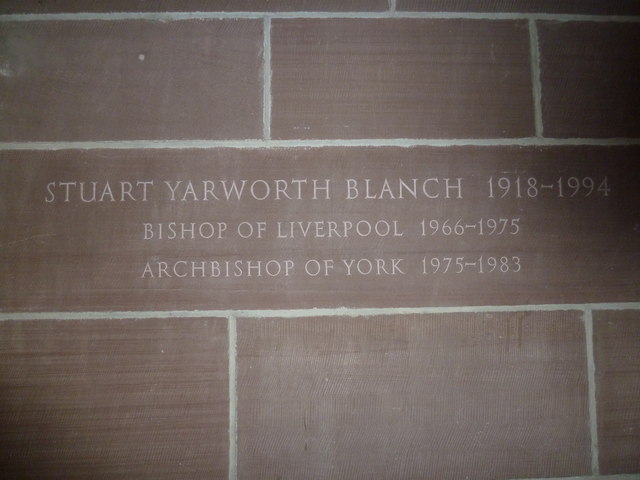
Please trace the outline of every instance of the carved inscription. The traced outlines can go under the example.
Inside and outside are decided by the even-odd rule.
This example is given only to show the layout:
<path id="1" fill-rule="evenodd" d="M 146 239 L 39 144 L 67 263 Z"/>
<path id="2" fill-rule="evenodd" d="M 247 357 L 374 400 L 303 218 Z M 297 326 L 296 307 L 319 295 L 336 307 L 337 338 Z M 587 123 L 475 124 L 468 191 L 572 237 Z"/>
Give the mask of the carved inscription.
<path id="1" fill-rule="evenodd" d="M 425 148 L 336 148 L 269 150 L 7 152 L 2 155 L 3 224 L 9 226 L 2 235 L 3 280 L 9 283 L 2 298 L 2 309 L 43 309 L 51 301 L 67 309 L 104 308 L 273 308 L 340 306 L 401 306 L 638 300 L 639 219 L 632 207 L 638 205 L 637 176 L 630 168 L 638 153 L 638 148 Z"/>

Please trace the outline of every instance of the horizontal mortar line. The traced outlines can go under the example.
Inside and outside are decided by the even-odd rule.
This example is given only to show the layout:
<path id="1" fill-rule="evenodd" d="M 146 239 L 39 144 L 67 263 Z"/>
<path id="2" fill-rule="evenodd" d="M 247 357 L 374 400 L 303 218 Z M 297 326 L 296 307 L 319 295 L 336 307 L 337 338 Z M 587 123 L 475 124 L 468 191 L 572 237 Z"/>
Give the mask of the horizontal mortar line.
<path id="1" fill-rule="evenodd" d="M 408 138 L 376 139 L 350 139 L 284 140 L 266 140 L 258 139 L 236 140 L 137 140 L 103 141 L 0 142 L 0 151 L 17 150 L 59 150 L 78 149 L 82 150 L 103 149 L 199 149 L 222 148 L 298 148 L 321 147 L 409 147 L 423 146 L 442 147 L 465 146 L 631 146 L 640 145 L 640 138 L 568 138 L 564 139 L 533 137 L 519 137 L 521 138 L 465 139 L 412 139 Z"/>
<path id="2" fill-rule="evenodd" d="M 541 20 L 564 21 L 619 22 L 640 22 L 640 16 L 632 15 L 572 14 L 508 12 L 411 12 L 386 10 L 377 12 L 303 12 L 299 11 L 289 12 L 140 12 L 78 13 L 42 13 L 4 14 L 0 15 L 0 21 L 70 21 L 103 20 L 107 21 L 120 20 L 147 20 L 164 22 L 171 21 L 219 19 L 260 19 L 265 17 L 286 19 L 299 18 L 345 18 L 368 19 L 391 18 L 444 19 L 512 20 Z"/>
<path id="3" fill-rule="evenodd" d="M 401 12 L 397 12 L 392 17 L 405 18 L 446 19 L 467 19 L 490 20 L 525 20 L 544 21 L 544 20 L 565 22 L 572 21 L 605 22 L 640 22 L 640 16 L 632 15 L 608 15 L 586 14 L 533 13 L 507 12 Z"/>
<path id="4" fill-rule="evenodd" d="M 201 310 L 152 311 L 124 311 L 102 312 L 97 311 L 75 312 L 14 312 L 0 313 L 0 321 L 15 320 L 63 320 L 86 319 L 113 319 L 180 318 L 219 317 L 250 318 L 277 317 L 284 318 L 330 316 L 354 317 L 384 315 L 403 315 L 426 314 L 455 313 L 475 313 L 541 311 L 566 311 L 570 310 L 583 311 L 589 309 L 593 311 L 604 310 L 640 310 L 640 302 L 623 302 L 619 303 L 550 304 L 516 305 L 498 305 L 435 307 L 394 307 L 372 308 L 349 308 L 345 307 L 329 308 L 253 310 L 247 309 Z"/>
<path id="5" fill-rule="evenodd" d="M 640 474 L 613 474 L 609 475 L 588 475 L 582 476 L 562 477 L 542 478 L 544 477 L 529 478 L 525 478 L 509 479 L 512 480 L 640 480 Z"/>

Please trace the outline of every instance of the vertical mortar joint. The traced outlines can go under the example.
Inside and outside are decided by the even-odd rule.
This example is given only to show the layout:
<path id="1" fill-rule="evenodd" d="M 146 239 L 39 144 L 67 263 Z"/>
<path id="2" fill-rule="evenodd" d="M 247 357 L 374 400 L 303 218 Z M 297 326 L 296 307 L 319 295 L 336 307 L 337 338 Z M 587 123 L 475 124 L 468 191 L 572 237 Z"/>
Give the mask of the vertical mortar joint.
<path id="1" fill-rule="evenodd" d="M 237 355 L 237 328 L 235 316 L 230 315 L 227 317 L 228 325 L 228 366 L 229 388 L 229 449 L 228 480 L 237 480 L 237 371 L 236 367 Z"/>
<path id="2" fill-rule="evenodd" d="M 593 322 L 592 308 L 586 308 L 584 312 L 585 335 L 587 360 L 588 388 L 589 423 L 590 427 L 591 447 L 591 473 L 594 475 L 599 475 L 599 457 L 597 416 L 596 391 L 596 382 L 595 375 L 596 369 L 594 351 Z"/>
<path id="3" fill-rule="evenodd" d="M 530 50 L 530 54 L 533 97 L 534 115 L 535 136 L 539 138 L 543 137 L 543 129 L 542 108 L 541 104 L 542 98 L 542 91 L 540 67 L 540 54 L 538 32 L 535 19 L 529 19 Z"/>
<path id="4" fill-rule="evenodd" d="M 263 138 L 267 141 L 271 139 L 271 105 L 272 101 L 271 82 L 272 71 L 271 68 L 271 19 L 269 16 L 265 16 L 263 26 Z"/>

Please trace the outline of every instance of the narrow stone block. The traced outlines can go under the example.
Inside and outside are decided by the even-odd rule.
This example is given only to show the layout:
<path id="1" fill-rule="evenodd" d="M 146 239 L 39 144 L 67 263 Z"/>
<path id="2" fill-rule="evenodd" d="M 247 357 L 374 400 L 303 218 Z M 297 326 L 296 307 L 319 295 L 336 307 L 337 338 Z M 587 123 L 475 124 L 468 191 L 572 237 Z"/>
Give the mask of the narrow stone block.
<path id="1" fill-rule="evenodd" d="M 594 312 L 594 343 L 597 402 L 598 437 L 600 472 L 604 474 L 629 473 L 640 473 L 640 411 L 638 407 L 640 403 L 640 310 L 627 311 L 612 311 Z"/>
<path id="2" fill-rule="evenodd" d="M 262 136 L 262 20 L 237 20 L 149 21 L 144 20 L 100 21 L 1 22 L 0 26 L 3 48 L 0 54 L 0 141 L 70 141 L 204 139 L 212 140 L 258 138 Z"/>
<path id="3" fill-rule="evenodd" d="M 640 25 L 636 23 L 590 22 L 538 22 L 542 92 L 542 110 L 545 136 L 562 138 L 573 137 L 583 138 L 630 137 L 640 137 L 640 93 L 638 86 L 640 79 Z"/>
<path id="4" fill-rule="evenodd" d="M 226 321 L 221 319 L 178 319 L 72 320 L 0 321 L 0 472 L 2 478 L 75 479 L 124 479 L 227 478 L 228 462 L 228 374 Z"/>
<path id="5" fill-rule="evenodd" d="M 441 480 L 468 478 L 481 480 L 575 476 L 590 473 L 590 455 L 584 327 L 578 312 L 519 312 L 515 313 L 461 314 L 348 318 L 238 319 L 238 478 L 374 479 L 436 478 Z"/>
<path id="6" fill-rule="evenodd" d="M 583 0 L 579 1 L 571 0 L 446 0 L 396 0 L 398 11 L 458 12 L 490 12 L 539 13 L 613 15 L 640 15 L 640 6 L 636 0 Z"/>
<path id="7" fill-rule="evenodd" d="M 389 19 L 310 19 L 274 20 L 271 30 L 272 70 L 272 136 L 279 139 L 348 138 L 474 138 L 526 137 L 534 134 L 533 99 L 531 85 L 528 26 L 525 21 Z"/>
<path id="8" fill-rule="evenodd" d="M 233 12 L 244 12 L 313 11 L 381 11 L 388 9 L 388 0 L 182 0 L 178 2 L 174 0 L 138 0 L 134 2 L 127 0 L 105 0 L 89 2 L 82 0 L 60 0 L 44 2 L 40 0 L 22 0 L 18 1 L 10 1 L 0 5 L 0 13 L 68 13 L 91 12 L 214 12 L 218 11 Z"/>

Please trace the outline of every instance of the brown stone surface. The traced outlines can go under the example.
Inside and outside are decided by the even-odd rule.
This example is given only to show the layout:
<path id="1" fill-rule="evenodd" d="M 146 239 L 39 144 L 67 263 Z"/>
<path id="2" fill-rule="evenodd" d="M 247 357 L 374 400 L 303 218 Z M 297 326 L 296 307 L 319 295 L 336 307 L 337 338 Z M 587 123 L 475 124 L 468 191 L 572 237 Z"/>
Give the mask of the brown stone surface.
<path id="1" fill-rule="evenodd" d="M 70 12 L 126 12 L 171 11 L 175 12 L 200 11 L 208 12 L 219 11 L 379 11 L 388 9 L 388 0 L 183 0 L 179 1 L 171 0 L 104 0 L 87 2 L 86 0 L 6 0 L 0 7 L 0 13 L 47 13 Z"/>
<path id="2" fill-rule="evenodd" d="M 518 137 L 533 135 L 533 104 L 529 55 L 529 35 L 526 21 L 429 20 L 421 19 L 315 19 L 276 20 L 272 21 L 271 41 L 272 53 L 272 137 L 285 139 L 310 138 L 419 138 Z"/>
<path id="3" fill-rule="evenodd" d="M 635 0 L 582 0 L 578 1 L 572 0 L 397 0 L 397 10 L 416 11 L 472 12 L 512 12 L 535 13 L 584 14 L 617 15 L 640 15 L 640 4 Z"/>
<path id="4" fill-rule="evenodd" d="M 221 20 L 158 22 L 130 20 L 117 21 L 4 22 L 0 24 L 0 36 L 2 40 L 0 87 L 0 141 L 66 141 L 176 139 L 236 139 L 262 137 L 262 20 Z"/>
<path id="5" fill-rule="evenodd" d="M 276 149 L 4 151 L 0 155 L 0 308 L 5 311 L 46 310 L 109 310 L 326 307 L 526 304 L 636 301 L 640 292 L 638 273 L 640 265 L 638 147 L 576 147 L 328 148 Z M 500 187 L 511 184 L 508 194 Z M 416 199 L 411 192 L 415 178 Z M 491 180 L 494 198 L 489 198 Z"/>
<path id="6" fill-rule="evenodd" d="M 590 456 L 584 328 L 578 312 L 510 313 L 351 318 L 238 319 L 238 478 L 335 479 L 498 479 L 571 476 L 590 473 Z"/>
<path id="7" fill-rule="evenodd" d="M 541 69 L 542 95 L 542 108 L 545 137 L 640 137 L 640 92 L 637 87 L 640 80 L 640 25 L 635 23 L 569 22 L 538 22 Z"/>
<path id="8" fill-rule="evenodd" d="M 228 458 L 228 382 L 226 321 L 218 319 L 127 319 L 123 320 L 3 321 L 0 325 L 0 477 L 8 479 L 124 479 L 227 478 Z"/>
<path id="9" fill-rule="evenodd" d="M 597 408 L 600 472 L 605 474 L 622 473 L 636 473 L 640 472 L 640 402 L 640 311 L 616 311 L 594 312 L 594 344 L 596 367 Z"/>

